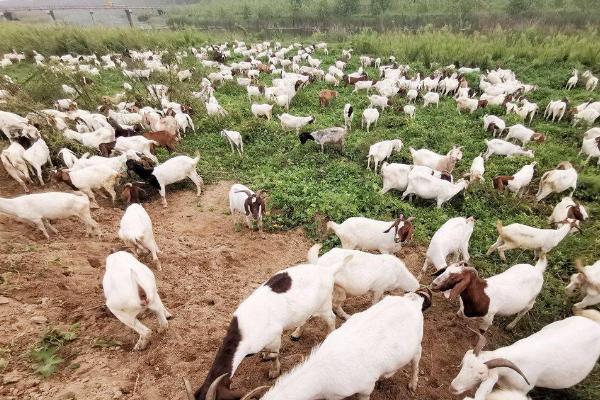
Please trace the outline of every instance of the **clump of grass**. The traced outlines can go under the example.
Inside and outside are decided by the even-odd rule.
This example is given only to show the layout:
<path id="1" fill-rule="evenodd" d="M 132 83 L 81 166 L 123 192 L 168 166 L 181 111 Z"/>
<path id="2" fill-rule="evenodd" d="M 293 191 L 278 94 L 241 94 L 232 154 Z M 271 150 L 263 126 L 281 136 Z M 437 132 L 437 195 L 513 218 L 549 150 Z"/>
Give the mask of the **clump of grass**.
<path id="1" fill-rule="evenodd" d="M 45 332 L 39 343 L 34 346 L 29 352 L 29 358 L 33 364 L 33 368 L 35 372 L 46 378 L 50 376 L 56 372 L 58 368 L 64 361 L 58 354 L 63 347 L 77 338 L 77 333 L 80 327 L 79 324 L 73 324 L 66 331 L 62 331 L 56 328 L 51 328 Z"/>

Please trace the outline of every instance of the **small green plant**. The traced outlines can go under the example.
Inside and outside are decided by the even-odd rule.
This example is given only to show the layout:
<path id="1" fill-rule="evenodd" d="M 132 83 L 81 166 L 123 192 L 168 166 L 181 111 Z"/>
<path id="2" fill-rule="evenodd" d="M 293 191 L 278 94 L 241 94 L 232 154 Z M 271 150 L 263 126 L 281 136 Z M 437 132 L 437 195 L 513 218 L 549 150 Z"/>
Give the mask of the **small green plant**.
<path id="1" fill-rule="evenodd" d="M 99 338 L 95 338 L 93 344 L 92 342 L 92 347 L 97 348 L 112 348 L 119 347 L 123 344 L 120 342 L 112 339 L 108 339 L 101 337 L 97 337 Z"/>
<path id="2" fill-rule="evenodd" d="M 57 355 L 62 347 L 73 341 L 77 338 L 77 333 L 80 327 L 79 323 L 70 326 L 67 331 L 61 331 L 55 328 L 50 328 L 43 336 L 40 341 L 29 353 L 29 357 L 33 365 L 34 371 L 45 378 L 49 377 L 57 371 L 59 365 L 65 361 Z"/>

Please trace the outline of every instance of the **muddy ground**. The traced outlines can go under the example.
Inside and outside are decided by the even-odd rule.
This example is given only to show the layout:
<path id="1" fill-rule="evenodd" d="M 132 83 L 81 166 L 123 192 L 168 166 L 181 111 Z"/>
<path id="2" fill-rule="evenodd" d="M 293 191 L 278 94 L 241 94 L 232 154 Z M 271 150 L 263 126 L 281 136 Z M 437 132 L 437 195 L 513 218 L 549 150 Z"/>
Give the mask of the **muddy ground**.
<path id="1" fill-rule="evenodd" d="M 118 398 L 147 400 L 184 399 L 181 377 L 186 375 L 196 387 L 204 378 L 236 307 L 251 291 L 280 269 L 303 261 L 312 242 L 300 230 L 263 234 L 251 231 L 234 222 L 228 211 L 227 193 L 230 181 L 207 186 L 199 200 L 191 190 L 168 191 L 169 210 L 164 210 L 157 201 L 145 205 L 152 219 L 158 244 L 162 251 L 162 271 L 155 271 L 160 295 L 174 316 L 166 333 L 154 335 L 147 351 L 130 352 L 137 338 L 135 333 L 124 326 L 104 307 L 101 284 L 103 265 L 94 269 L 88 258 L 104 259 L 112 249 L 122 247 L 117 235 L 118 224 L 123 211 L 104 200 L 93 216 L 102 226 L 103 238 L 85 238 L 83 226 L 74 221 L 58 221 L 55 225 L 63 236 L 45 240 L 41 234 L 28 226 L 0 215 L 0 295 L 5 298 L 0 303 L 0 357 L 7 362 L 0 380 L 0 399 L 68 399 L 105 400 Z M 457 372 L 461 357 L 475 339 L 462 322 L 455 319 L 456 306 L 436 294 L 433 307 L 426 313 L 424 346 L 419 385 L 415 399 L 456 399 L 448 392 L 448 384 Z M 61 349 L 59 355 L 65 360 L 54 375 L 45 379 L 35 374 L 27 354 L 51 325 L 65 329 L 79 322 L 78 338 Z M 286 332 L 282 348 L 282 369 L 286 372 L 326 336 L 326 325 L 314 319 L 308 325 L 300 342 L 292 342 Z M 234 376 L 234 387 L 248 389 L 269 383 L 267 376 L 269 365 L 255 356 L 245 360 Z M 411 398 L 407 388 L 409 367 L 390 378 L 380 380 L 371 398 L 375 400 Z M 423 248 L 406 247 L 399 256 L 416 272 L 423 262 Z M 5 197 L 20 194 L 20 190 L 1 170 L 0 175 L 0 194 Z M 350 313 L 361 311 L 370 304 L 369 296 L 349 300 L 344 308 Z M 149 328 L 156 329 L 158 323 L 152 314 L 146 314 L 141 319 Z M 491 342 L 501 333 L 492 332 Z"/>

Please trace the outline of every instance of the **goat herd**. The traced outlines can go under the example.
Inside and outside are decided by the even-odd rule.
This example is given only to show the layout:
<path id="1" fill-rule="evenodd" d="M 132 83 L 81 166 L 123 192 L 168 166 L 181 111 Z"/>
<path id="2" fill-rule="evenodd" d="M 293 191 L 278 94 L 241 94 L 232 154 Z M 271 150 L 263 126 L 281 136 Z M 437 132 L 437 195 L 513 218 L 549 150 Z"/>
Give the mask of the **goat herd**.
<path id="1" fill-rule="evenodd" d="M 579 173 L 567 160 L 542 175 L 536 199 L 540 202 L 553 193 L 572 192 L 558 203 L 547 220 L 556 229 L 542 229 L 520 224 L 497 225 L 498 238 L 487 253 L 497 251 L 504 260 L 504 251 L 518 248 L 534 250 L 536 264 L 518 264 L 497 275 L 483 279 L 469 263 L 469 243 L 476 219 L 452 217 L 431 238 L 421 273 L 416 278 L 394 254 L 413 237 L 413 217 L 400 216 L 396 221 L 381 221 L 360 217 L 350 218 L 339 224 L 331 221 L 326 226 L 339 237 L 342 246 L 319 256 L 320 244 L 309 250 L 307 263 L 283 269 L 251 293 L 237 308 L 207 376 L 196 392 L 185 379 L 188 399 L 340 399 L 356 394 L 360 400 L 369 399 L 377 381 L 411 364 L 410 391 L 417 390 L 423 333 L 423 313 L 432 303 L 432 290 L 460 302 L 459 316 L 477 321 L 479 342 L 464 355 L 459 373 L 449 386 L 456 396 L 475 388 L 475 399 L 523 400 L 534 387 L 558 389 L 571 387 L 586 378 L 600 357 L 600 312 L 585 308 L 600 303 L 600 261 L 588 267 L 578 263 L 566 291 L 582 290 L 587 296 L 573 307 L 576 315 L 553 323 L 514 344 L 485 352 L 485 334 L 496 316 L 515 316 L 506 329 L 512 329 L 533 306 L 543 286 L 548 253 L 588 218 L 586 208 L 571 197 L 576 188 Z M 115 187 L 125 171 L 135 174 L 143 181 L 122 184 L 121 197 L 128 205 L 120 224 L 119 237 L 138 254 L 148 251 L 157 269 L 161 268 L 150 217 L 140 203 L 154 189 L 167 207 L 165 186 L 190 178 L 201 195 L 203 181 L 195 169 L 200 157 L 175 156 L 159 164 L 153 150 L 159 146 L 173 151 L 187 130 L 195 131 L 190 106 L 171 101 L 165 84 L 147 84 L 147 91 L 162 106 L 158 108 L 123 101 L 134 82 L 148 79 L 153 73 L 171 71 L 183 82 L 198 73 L 194 68 L 182 70 L 177 66 L 189 55 L 208 72 L 192 96 L 202 100 L 209 118 L 224 118 L 228 113 L 214 95 L 220 84 L 231 79 L 246 88 L 253 116 L 271 119 L 274 105 L 287 111 L 278 117 L 283 131 L 294 130 L 302 144 L 313 139 L 323 152 L 325 144 L 343 146 L 352 127 L 354 107 L 347 103 L 343 109 L 343 126 L 326 128 L 309 133 L 300 131 L 316 119 L 312 116 L 294 116 L 288 112 L 295 94 L 318 79 L 336 88 L 341 82 L 367 94 L 370 106 L 363 111 L 361 125 L 369 132 L 394 96 L 404 95 L 408 101 L 403 110 L 409 118 L 416 118 L 416 101 L 421 94 L 425 107 L 439 104 L 441 96 L 454 96 L 459 113 L 495 105 L 517 114 L 524 122 L 510 127 L 498 116 L 484 115 L 484 129 L 494 136 L 484 142 L 488 150 L 474 159 L 467 176 L 455 182 L 451 173 L 464 154 L 456 145 L 445 156 L 426 149 L 410 149 L 414 165 L 385 162 L 404 145 L 399 139 L 375 143 L 369 149 L 367 166 L 381 171 L 384 193 L 392 189 L 404 192 L 401 196 L 435 200 L 439 208 L 468 186 L 484 181 L 485 164 L 492 155 L 535 158 L 533 151 L 524 147 L 531 141 L 543 142 L 547 136 L 528 128 L 539 107 L 524 97 L 537 87 L 520 82 L 510 70 L 499 69 L 481 73 L 478 69 L 448 65 L 423 78 L 391 57 L 385 66 L 380 58 L 361 56 L 359 71 L 344 73 L 353 51 L 345 48 L 337 61 L 324 72 L 318 53 L 330 54 L 326 43 L 284 45 L 268 42 L 249 45 L 238 41 L 230 44 L 212 45 L 175 53 L 177 64 L 166 65 L 160 60 L 166 52 L 126 50 L 123 54 L 44 56 L 34 51 L 33 60 L 43 69 L 82 73 L 81 85 L 89 85 L 102 69 L 122 70 L 125 77 L 124 92 L 104 97 L 97 111 L 81 110 L 73 99 L 79 92 L 73 87 L 62 85 L 67 98 L 56 100 L 54 109 L 41 109 L 24 116 L 0 110 L 0 128 L 11 143 L 0 155 L 6 172 L 28 192 L 34 176 L 44 185 L 42 169 L 49 163 L 52 179 L 70 187 L 74 191 L 28 194 L 10 199 L 0 197 L 0 212 L 36 226 L 48 238 L 47 228 L 57 233 L 49 221 L 77 216 L 85 225 L 87 235 L 101 232 L 89 209 L 98 207 L 94 193 L 103 189 L 116 201 Z M 140 335 L 134 350 L 146 349 L 152 332 L 136 318 L 146 308 L 156 313 L 161 329 L 167 329 L 170 313 L 161 301 L 153 272 L 129 252 L 120 251 L 107 256 L 103 286 L 107 306 L 118 319 Z M 325 319 L 330 333 L 303 362 L 281 377 L 279 357 L 283 330 L 293 330 L 292 339 L 299 340 L 305 323 L 313 316 Z M 258 353 L 272 364 L 268 378 L 280 378 L 270 387 L 260 387 L 245 395 L 231 388 L 232 379 L 243 358 Z M 236 183 L 229 192 L 230 212 L 243 214 L 250 229 L 255 220 L 260 230 L 266 206 L 262 193 Z M 552 121 L 568 118 L 575 124 L 592 125 L 600 115 L 600 103 L 591 101 L 572 107 L 565 98 L 549 103 L 543 117 Z M 56 159 L 65 168 L 54 168 L 42 131 L 48 127 L 102 155 L 78 155 L 66 148 L 58 150 Z M 535 160 L 512 174 L 493 177 L 493 187 L 523 195 L 534 178 Z M 584 135 L 581 152 L 589 159 L 600 156 L 600 128 L 590 128 Z M 373 306 L 350 316 L 342 309 L 345 298 L 373 293 Z M 221 133 L 235 153 L 244 154 L 243 137 L 239 132 L 225 129 Z M 326 108 L 339 93 L 331 88 L 319 92 L 319 105 Z M 479 74 L 480 98 L 475 98 L 464 74 Z M 24 55 L 14 51 L 3 56 L 2 67 L 25 60 Z M 589 70 L 581 75 L 587 90 L 594 90 L 598 79 Z M 429 267 L 435 268 L 434 281 L 426 288 L 418 283 Z M 258 84 L 258 78 L 267 74 L 278 76 L 268 88 Z M 380 72 L 379 80 L 372 80 L 365 71 L 371 66 Z M 406 295 L 383 297 L 385 291 L 402 290 Z M 0 103 L 12 96 L 10 90 L 1 90 Z M 567 87 L 575 86 L 580 76 L 576 70 Z M 7 84 L 17 86 L 8 75 L 3 76 Z M 337 330 L 336 315 L 345 321 Z M 256 99 L 265 99 L 265 103 L 251 103 Z"/>

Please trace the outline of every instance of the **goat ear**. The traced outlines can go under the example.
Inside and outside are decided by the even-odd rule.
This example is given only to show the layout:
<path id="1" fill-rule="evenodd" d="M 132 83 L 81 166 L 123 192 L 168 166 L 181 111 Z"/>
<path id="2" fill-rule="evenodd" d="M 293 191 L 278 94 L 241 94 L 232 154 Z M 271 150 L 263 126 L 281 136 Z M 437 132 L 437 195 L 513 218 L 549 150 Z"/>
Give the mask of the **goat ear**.
<path id="1" fill-rule="evenodd" d="M 415 220 L 417 218 L 413 216 L 410 217 L 405 220 L 407 222 L 411 222 Z"/>
<path id="2" fill-rule="evenodd" d="M 454 301 L 455 300 L 459 297 L 462 292 L 467 288 L 470 283 L 471 277 L 467 274 L 463 274 L 463 275 L 458 283 L 452 289 L 449 298 Z"/>

